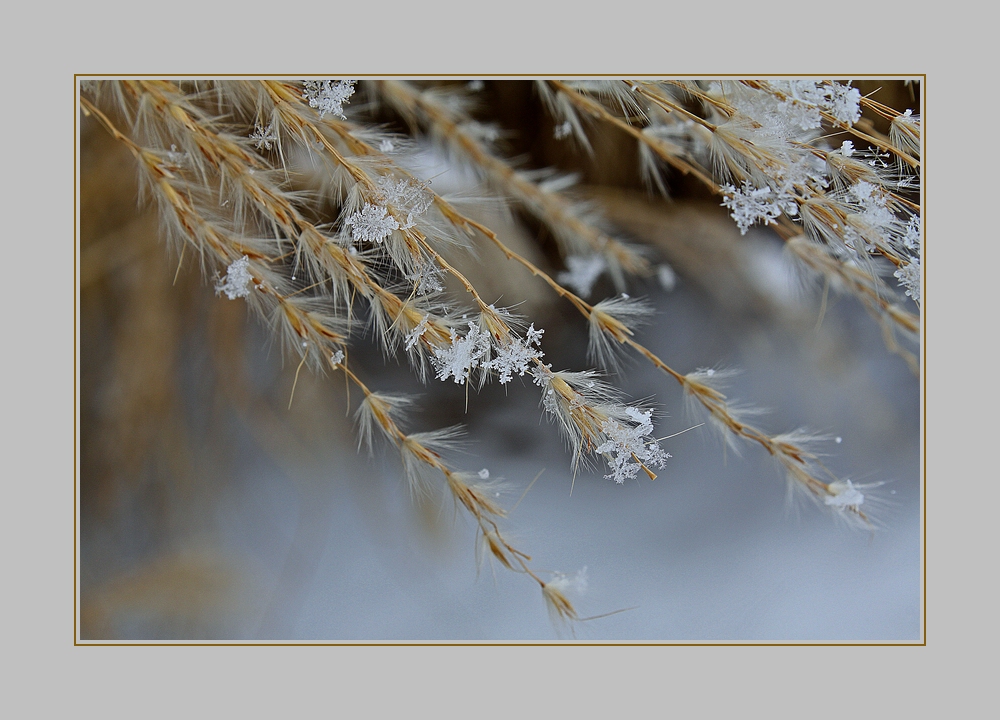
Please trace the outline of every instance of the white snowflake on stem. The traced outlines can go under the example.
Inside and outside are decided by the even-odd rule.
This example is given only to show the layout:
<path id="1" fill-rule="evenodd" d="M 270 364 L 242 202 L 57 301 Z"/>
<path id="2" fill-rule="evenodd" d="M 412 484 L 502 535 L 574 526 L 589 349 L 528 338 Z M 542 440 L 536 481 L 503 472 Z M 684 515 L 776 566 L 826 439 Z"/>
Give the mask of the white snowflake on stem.
<path id="1" fill-rule="evenodd" d="M 388 212 L 386 208 L 368 203 L 359 211 L 354 213 L 344 221 L 345 226 L 351 227 L 354 241 L 359 242 L 372 242 L 381 243 L 394 231 L 400 228 L 398 223 Z"/>
<path id="2" fill-rule="evenodd" d="M 249 137 L 254 143 L 256 148 L 270 150 L 273 144 L 279 140 L 270 123 L 265 129 L 258 121 L 253 132 Z"/>
<path id="3" fill-rule="evenodd" d="M 354 93 L 355 80 L 325 80 L 323 81 L 303 81 L 303 87 L 305 96 L 310 106 L 319 110 L 321 118 L 328 113 L 346 120 L 342 107 Z"/>
<path id="4" fill-rule="evenodd" d="M 757 221 L 762 220 L 767 224 L 771 224 L 781 215 L 791 198 L 782 197 L 770 187 L 758 188 L 745 180 L 739 190 L 730 184 L 723 185 L 724 199 L 722 205 L 731 210 L 731 216 L 736 222 L 740 229 L 741 235 L 745 235 L 748 229 Z"/>
<path id="5" fill-rule="evenodd" d="M 450 330 L 451 344 L 446 347 L 435 348 L 432 360 L 437 371 L 436 377 L 441 380 L 446 380 L 453 376 L 456 384 L 464 384 L 470 376 L 472 370 L 478 367 L 490 348 L 490 335 L 482 332 L 476 323 L 469 322 L 469 330 L 465 337 L 460 337 L 454 329 Z"/>
<path id="6" fill-rule="evenodd" d="M 248 297 L 250 293 L 250 284 L 252 280 L 252 276 L 249 270 L 249 257 L 245 255 L 229 265 L 226 276 L 217 282 L 215 289 L 217 296 L 224 293 L 231 300 Z"/>
<path id="7" fill-rule="evenodd" d="M 543 329 L 535 330 L 533 323 L 527 331 L 524 343 L 517 338 L 512 338 L 512 342 L 497 349 L 496 356 L 483 366 L 486 368 L 495 371 L 501 384 L 505 384 L 511 381 L 514 373 L 523 376 L 529 369 L 529 363 L 536 361 L 544 355 L 540 348 L 541 335 L 545 333 Z M 535 350 L 530 346 L 535 345 Z"/>
<path id="8" fill-rule="evenodd" d="M 651 410 L 642 411 L 633 407 L 628 407 L 624 411 L 635 425 L 623 424 L 612 418 L 607 419 L 602 425 L 602 430 L 608 439 L 596 448 L 596 452 L 605 456 L 612 471 L 606 478 L 621 484 L 637 475 L 638 470 L 642 469 L 655 478 L 649 469 L 651 465 L 662 469 L 670 455 L 662 450 L 656 440 L 648 437 L 652 435 Z"/>

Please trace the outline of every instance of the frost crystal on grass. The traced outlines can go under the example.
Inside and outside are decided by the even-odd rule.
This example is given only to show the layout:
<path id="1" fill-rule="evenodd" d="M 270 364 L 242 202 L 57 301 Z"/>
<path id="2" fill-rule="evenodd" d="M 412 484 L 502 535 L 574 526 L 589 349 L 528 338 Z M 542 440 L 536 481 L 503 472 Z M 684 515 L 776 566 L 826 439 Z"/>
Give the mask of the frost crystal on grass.
<path id="1" fill-rule="evenodd" d="M 885 228 L 894 223 L 896 219 L 894 214 L 888 209 L 886 195 L 875 185 L 866 181 L 859 181 L 849 189 L 849 197 L 859 205 L 861 210 L 860 215 L 873 227 Z"/>
<path id="2" fill-rule="evenodd" d="M 252 280 L 252 276 L 249 271 L 249 258 L 245 255 L 228 266 L 226 276 L 215 285 L 216 296 L 225 293 L 230 300 L 247 297 L 250 293 L 250 284 Z"/>
<path id="3" fill-rule="evenodd" d="M 355 80 L 342 80 L 338 81 L 326 80 L 323 81 L 303 81 L 303 87 L 305 96 L 310 106 L 319 110 L 321 119 L 327 113 L 346 120 L 342 107 L 354 93 Z"/>
<path id="4" fill-rule="evenodd" d="M 441 380 L 446 380 L 453 376 L 456 384 L 464 384 L 469 377 L 472 370 L 479 366 L 482 359 L 490 348 L 490 336 L 482 332 L 475 323 L 469 322 L 469 331 L 466 336 L 460 338 L 454 329 L 450 330 L 451 343 L 448 347 L 435 348 L 432 361 L 437 371 L 436 377 Z"/>
<path id="5" fill-rule="evenodd" d="M 434 195 L 427 190 L 426 186 L 403 179 L 395 180 L 390 176 L 381 176 L 378 181 L 378 186 L 387 204 L 392 206 L 401 212 L 407 213 L 407 218 L 402 227 L 405 229 L 413 226 L 415 219 L 424 213 L 434 202 Z"/>
<path id="6" fill-rule="evenodd" d="M 171 149 L 165 153 L 166 158 L 170 164 L 177 167 L 181 167 L 185 166 L 189 157 L 188 152 L 180 152 L 175 144 L 171 144 Z"/>
<path id="7" fill-rule="evenodd" d="M 662 450 L 655 439 L 647 439 L 652 433 L 651 410 L 643 411 L 633 407 L 629 407 L 624 410 L 635 426 L 629 426 L 609 417 L 602 425 L 602 432 L 608 437 L 607 441 L 597 447 L 596 452 L 605 456 L 613 473 L 604 476 L 622 485 L 626 479 L 634 478 L 641 467 L 653 465 L 662 469 L 670 455 Z"/>
<path id="8" fill-rule="evenodd" d="M 388 212 L 386 208 L 366 203 L 361 210 L 351 215 L 343 224 L 352 228 L 352 237 L 357 242 L 372 242 L 381 243 L 395 230 L 399 229 L 399 224 Z"/>
<path id="9" fill-rule="evenodd" d="M 859 90 L 848 85 L 841 85 L 837 83 L 833 83 L 825 87 L 827 96 L 826 109 L 840 122 L 852 125 L 861 118 L 861 109 L 860 105 L 861 95 Z"/>
<path id="10" fill-rule="evenodd" d="M 278 141 L 277 135 L 270 124 L 264 129 L 258 121 L 253 132 L 249 137 L 254 143 L 256 148 L 269 150 L 272 148 L 272 144 Z"/>
<path id="11" fill-rule="evenodd" d="M 411 332 L 407 334 L 405 341 L 405 349 L 408 351 L 412 350 L 426 331 L 428 326 L 429 315 L 425 315 L 420 322 Z"/>
<path id="12" fill-rule="evenodd" d="M 433 260 L 429 260 L 425 263 L 417 266 L 412 273 L 406 273 L 406 279 L 415 284 L 417 289 L 415 291 L 418 296 L 426 295 L 431 293 L 443 291 L 445 287 L 443 283 L 443 270 L 436 265 Z"/>
<path id="13" fill-rule="evenodd" d="M 888 201 L 886 193 L 875 185 L 866 181 L 859 181 L 847 190 L 847 200 L 857 211 L 850 216 L 859 221 L 867 230 L 860 231 L 854 227 L 845 228 L 844 235 L 848 244 L 860 252 L 862 247 L 869 252 L 876 249 L 874 242 L 880 238 L 887 238 L 899 233 L 900 224 L 895 215 L 888 207 Z"/>
<path id="14" fill-rule="evenodd" d="M 556 588 L 562 592 L 574 591 L 580 594 L 585 593 L 588 586 L 587 567 L 585 566 L 573 576 L 569 576 L 563 573 L 557 571 L 553 573 L 553 579 L 549 581 L 548 585 Z"/>
<path id="15" fill-rule="evenodd" d="M 753 119 L 760 127 L 757 131 L 766 136 L 785 139 L 791 139 L 803 136 L 803 133 L 820 127 L 822 121 L 819 105 L 824 99 L 823 91 L 813 81 L 773 81 L 769 84 L 774 90 L 781 93 L 784 97 L 780 98 L 767 93 L 736 93 L 729 102 L 743 114 Z"/>
<path id="16" fill-rule="evenodd" d="M 511 381 L 514 373 L 523 376 L 529 369 L 529 363 L 545 355 L 540 349 L 540 342 L 544 330 L 535 330 L 533 322 L 527 332 L 526 340 L 524 342 L 514 337 L 511 343 L 498 349 L 496 356 L 483 366 L 498 373 L 500 383 L 505 384 Z M 532 345 L 539 349 L 532 349 Z"/>
<path id="17" fill-rule="evenodd" d="M 779 119 L 781 124 L 790 127 L 796 127 L 803 131 L 812 130 L 821 126 L 821 116 L 818 106 L 824 102 L 824 91 L 816 82 L 805 80 L 791 80 L 787 81 L 771 81 L 771 86 L 786 95 L 788 99 L 780 102 L 772 111 Z M 755 95 L 756 102 L 764 102 L 763 98 Z"/>
<path id="18" fill-rule="evenodd" d="M 759 188 L 744 180 L 740 190 L 729 184 L 723 185 L 724 199 L 722 205 L 731 210 L 731 216 L 736 222 L 740 229 L 741 235 L 745 235 L 748 229 L 757 221 L 762 220 L 767 224 L 773 223 L 776 218 L 780 217 L 785 207 L 791 199 L 790 196 L 782 196 L 769 187 Z"/>

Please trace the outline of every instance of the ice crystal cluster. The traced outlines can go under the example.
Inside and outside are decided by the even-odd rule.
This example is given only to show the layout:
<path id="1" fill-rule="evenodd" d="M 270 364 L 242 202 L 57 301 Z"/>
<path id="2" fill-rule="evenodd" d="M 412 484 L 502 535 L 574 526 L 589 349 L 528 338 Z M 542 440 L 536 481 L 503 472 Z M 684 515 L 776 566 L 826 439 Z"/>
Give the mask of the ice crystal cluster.
<path id="1" fill-rule="evenodd" d="M 246 298 L 250 293 L 250 286 L 252 279 L 249 269 L 249 259 L 246 255 L 233 262 L 228 266 L 226 274 L 216 285 L 216 294 L 225 294 L 231 301 L 240 298 Z"/>
<path id="2" fill-rule="evenodd" d="M 642 411 L 633 407 L 628 407 L 624 409 L 629 422 L 621 422 L 609 417 L 601 426 L 608 440 L 596 448 L 596 452 L 608 458 L 613 473 L 604 476 L 620 484 L 635 477 L 640 468 L 652 466 L 663 469 L 670 454 L 663 451 L 656 440 L 651 438 L 653 427 L 651 421 L 652 410 Z"/>
<path id="3" fill-rule="evenodd" d="M 745 235 L 749 228 L 759 222 L 772 223 L 787 211 L 794 215 L 797 211 L 794 201 L 788 192 L 778 191 L 769 186 L 757 187 L 745 180 L 739 189 L 729 184 L 723 185 L 724 199 L 722 205 L 731 210 L 731 216 L 739 227 L 741 234 Z"/>
<path id="4" fill-rule="evenodd" d="M 354 93 L 355 80 L 332 80 L 312 81 L 308 80 L 303 82 L 304 95 L 310 106 L 318 110 L 321 118 L 327 114 L 331 114 L 342 119 L 346 119 L 343 110 L 344 105 Z"/>
<path id="5" fill-rule="evenodd" d="M 808 235 L 828 246 L 831 253 L 866 264 L 870 255 L 884 255 L 898 266 L 894 273 L 905 293 L 919 303 L 920 270 L 919 255 L 919 213 L 895 192 L 915 188 L 916 177 L 905 169 L 909 156 L 901 150 L 892 162 L 891 143 L 858 151 L 853 140 L 844 140 L 838 148 L 824 148 L 821 135 L 826 123 L 841 129 L 850 129 L 861 117 L 862 96 L 851 84 L 805 80 L 769 81 L 758 84 L 768 92 L 753 92 L 740 83 L 719 83 L 714 89 L 732 110 L 709 145 L 720 173 L 730 181 L 721 185 L 722 202 L 743 234 L 756 224 L 769 225 L 791 219 Z M 919 155 L 919 144 L 901 141 L 919 135 L 919 118 L 910 110 L 894 116 L 893 127 L 899 146 Z"/>
<path id="6" fill-rule="evenodd" d="M 533 322 L 528 329 L 523 340 L 512 335 L 508 341 L 495 344 L 488 333 L 482 331 L 476 323 L 468 322 L 468 332 L 464 336 L 458 334 L 454 327 L 451 331 L 449 344 L 435 349 L 433 359 L 439 380 L 453 379 L 455 383 L 463 384 L 469 380 L 473 370 L 479 369 L 485 373 L 494 372 L 501 384 L 508 384 L 515 374 L 522 377 L 530 368 L 532 363 L 537 361 L 545 354 L 539 349 L 544 329 L 535 330 Z M 416 342 L 410 336 L 407 341 L 410 346 Z"/>
<path id="7" fill-rule="evenodd" d="M 344 221 L 344 225 L 350 228 L 353 241 L 360 243 L 381 243 L 390 236 L 392 232 L 401 228 L 397 220 L 389 214 L 386 207 L 372 204 L 367 202 L 360 211 L 354 213 Z"/>

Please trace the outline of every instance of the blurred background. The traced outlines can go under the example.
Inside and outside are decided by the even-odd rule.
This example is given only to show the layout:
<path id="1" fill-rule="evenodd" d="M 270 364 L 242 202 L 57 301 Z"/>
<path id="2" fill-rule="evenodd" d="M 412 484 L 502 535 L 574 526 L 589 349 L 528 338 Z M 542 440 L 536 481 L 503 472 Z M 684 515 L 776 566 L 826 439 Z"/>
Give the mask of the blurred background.
<path id="1" fill-rule="evenodd" d="M 465 451 L 449 458 L 456 467 L 507 480 L 508 533 L 533 559 L 532 568 L 587 577 L 571 596 L 582 616 L 611 615 L 560 628 L 550 622 L 536 584 L 488 561 L 476 567 L 474 524 L 447 501 L 412 502 L 394 450 L 359 454 L 352 416 L 361 398 L 338 377 L 299 376 L 291 408 L 287 407 L 296 367 L 242 303 L 220 298 L 190 262 L 180 269 L 159 235 L 156 213 L 138 204 L 134 160 L 100 125 L 80 117 L 80 341 L 79 606 L 81 640 L 548 641 L 559 638 L 600 641 L 916 641 L 922 639 L 920 379 L 884 345 L 879 329 L 856 301 L 825 292 L 795 271 L 774 234 L 758 228 L 743 236 L 718 200 L 687 181 L 670 178 L 670 201 L 646 193 L 638 176 L 635 145 L 612 131 L 594 133 L 594 159 L 553 140 L 553 125 L 528 82 L 494 82 L 482 89 L 482 114 L 504 126 L 509 155 L 532 167 L 556 167 L 581 174 L 580 194 L 594 201 L 625 236 L 649 247 L 652 262 L 669 264 L 672 273 L 634 281 L 628 292 L 652 301 L 656 318 L 636 338 L 682 373 L 701 367 L 739 370 L 726 393 L 732 401 L 763 409 L 755 424 L 774 433 L 803 428 L 827 435 L 825 463 L 839 476 L 880 487 L 865 492 L 880 527 L 872 532 L 843 527 L 819 507 L 786 503 L 785 477 L 760 447 L 743 444 L 739 455 L 703 426 L 662 442 L 672 457 L 655 482 L 643 477 L 619 487 L 592 469 L 572 477 L 569 454 L 538 404 L 538 391 L 528 380 L 470 390 L 447 381 L 421 385 L 406 367 L 359 334 L 351 350 L 352 366 L 373 389 L 419 395 L 409 429 L 429 430 L 461 422 L 467 429 Z M 585 320 L 520 268 L 485 249 L 455 260 L 484 295 L 500 297 L 546 330 L 542 347 L 554 368 L 587 369 Z M 658 436 L 680 433 L 704 420 L 686 411 L 679 385 L 644 361 L 632 358 L 611 381 L 635 401 L 650 400 L 659 408 Z M 531 221 L 486 202 L 468 212 L 553 274 L 564 269 L 554 243 Z M 440 193 L 477 191 L 471 178 L 428 144 L 418 144 L 410 165 Z M 901 83 L 855 83 L 892 108 L 920 107 L 912 86 Z M 359 93 L 356 109 L 401 132 L 406 127 L 388 112 L 365 108 Z M 611 296 L 615 289 L 602 277 L 591 297 Z"/>

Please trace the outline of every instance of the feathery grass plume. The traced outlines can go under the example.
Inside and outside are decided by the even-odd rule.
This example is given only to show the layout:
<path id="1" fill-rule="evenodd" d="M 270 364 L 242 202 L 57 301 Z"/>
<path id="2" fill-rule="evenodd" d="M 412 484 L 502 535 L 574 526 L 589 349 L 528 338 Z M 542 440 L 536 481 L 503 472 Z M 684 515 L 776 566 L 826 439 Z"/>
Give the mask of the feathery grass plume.
<path id="1" fill-rule="evenodd" d="M 592 307 L 588 320 L 588 356 L 601 367 L 614 371 L 618 369 L 627 337 L 633 335 L 633 329 L 650 321 L 653 309 L 649 302 L 641 298 L 632 298 L 625 294 L 604 299 Z"/>
<path id="2" fill-rule="evenodd" d="M 561 573 L 556 573 L 552 579 L 543 585 L 543 595 L 553 624 L 560 629 L 572 626 L 573 622 L 580 620 L 576 609 L 567 594 L 571 586 L 577 584 L 576 579 L 572 579 Z M 585 587 L 585 572 L 581 577 L 583 586 Z"/>
<path id="3" fill-rule="evenodd" d="M 889 137 L 894 147 L 916 158 L 921 156 L 921 117 L 908 109 L 901 115 L 893 115 L 891 122 Z"/>
<path id="4" fill-rule="evenodd" d="M 869 494 L 879 483 L 858 484 L 830 472 L 812 449 L 817 437 L 801 431 L 773 435 L 748 422 L 755 413 L 722 393 L 728 372 L 709 369 L 681 372 L 639 341 L 636 331 L 652 319 L 652 302 L 630 296 L 663 260 L 604 221 L 600 200 L 578 200 L 569 191 L 588 177 L 585 167 L 606 165 L 681 202 L 707 190 L 744 236 L 773 231 L 793 257 L 831 288 L 851 295 L 876 319 L 888 346 L 920 371 L 912 346 L 918 338 L 922 300 L 921 119 L 864 95 L 850 82 L 825 78 L 705 81 L 670 79 L 537 80 L 518 86 L 372 79 L 88 80 L 80 107 L 131 154 L 139 176 L 142 200 L 158 209 L 160 232 L 177 257 L 176 277 L 194 262 L 219 298 L 248 308 L 294 364 L 293 396 L 303 370 L 338 375 L 364 395 L 355 411 L 357 446 L 374 455 L 376 434 L 398 453 L 411 496 L 450 496 L 456 509 L 476 523 L 476 555 L 537 582 L 555 622 L 581 620 L 567 593 L 572 583 L 558 572 L 546 583 L 510 541 L 496 481 L 454 468 L 446 457 L 458 448 L 459 428 L 419 431 L 403 427 L 413 403 L 405 393 L 374 391 L 365 384 L 383 372 L 363 351 L 348 357 L 366 332 L 385 359 L 404 361 L 437 401 L 452 389 L 465 395 L 463 411 L 481 412 L 486 404 L 468 396 L 494 379 L 514 394 L 526 374 L 541 393 L 540 406 L 569 448 L 572 476 L 603 463 L 605 478 L 620 486 L 669 467 L 647 404 L 632 403 L 598 371 L 565 360 L 566 347 L 549 347 L 550 339 L 584 326 L 542 329 L 555 315 L 521 315 L 525 279 L 567 301 L 586 321 L 590 362 L 611 373 L 630 350 L 679 383 L 689 403 L 700 409 L 735 451 L 751 441 L 775 459 L 792 487 L 835 516 L 868 528 Z M 509 229 L 471 218 L 416 165 L 412 149 L 426 146 L 425 135 L 446 152 L 448 167 L 472 167 L 491 206 L 518 206 L 542 232 L 537 262 L 508 242 Z M 498 108 L 505 90 L 517 87 L 538 106 L 519 138 Z M 619 293 L 590 304 L 587 300 L 606 274 Z M 530 150 L 524 161 L 509 156 L 516 141 Z M 532 127 L 545 127 L 545 137 L 525 137 Z M 495 266 L 486 253 L 514 262 Z"/>
<path id="5" fill-rule="evenodd" d="M 461 439 L 465 432 L 463 428 L 456 426 L 437 430 L 407 434 L 401 438 L 399 444 L 402 460 L 404 476 L 409 484 L 411 496 L 428 496 L 432 493 L 441 470 L 438 464 L 442 459 L 442 453 L 461 449 Z"/>
<path id="6" fill-rule="evenodd" d="M 395 442 L 401 434 L 397 424 L 405 418 L 406 412 L 413 403 L 413 398 L 398 394 L 378 393 L 373 392 L 365 395 L 355 414 L 358 430 L 358 445 L 359 449 L 363 446 L 367 448 L 370 456 L 374 453 L 373 446 L 373 430 L 377 429 L 391 442 Z"/>

